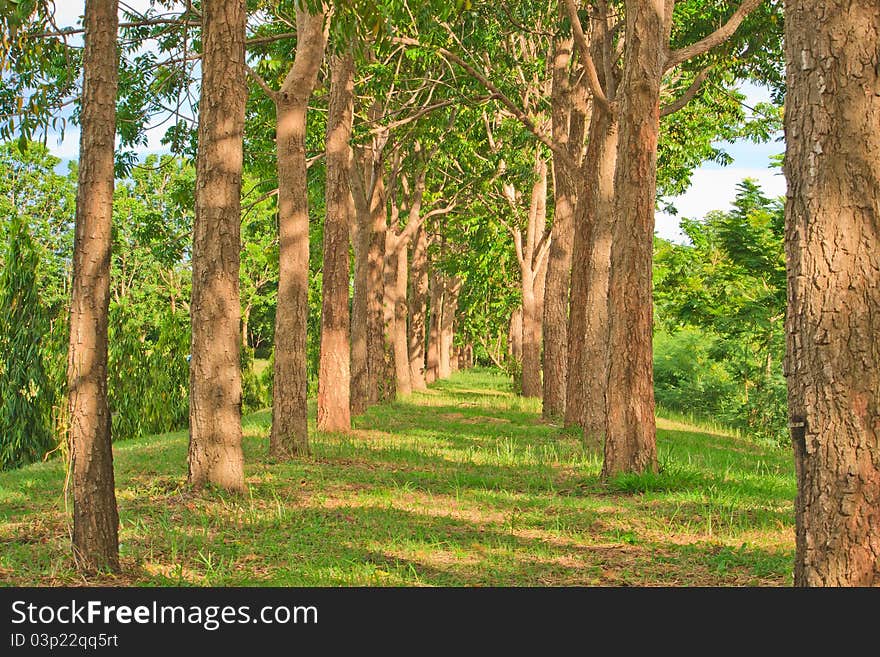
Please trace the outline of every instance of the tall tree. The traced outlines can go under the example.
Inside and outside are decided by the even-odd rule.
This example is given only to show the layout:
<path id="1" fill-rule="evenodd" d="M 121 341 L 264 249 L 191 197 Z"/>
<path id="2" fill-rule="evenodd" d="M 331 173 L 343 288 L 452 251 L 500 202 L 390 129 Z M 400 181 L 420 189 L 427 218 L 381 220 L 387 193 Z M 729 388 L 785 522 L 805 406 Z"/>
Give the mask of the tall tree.
<path id="1" fill-rule="evenodd" d="M 785 39 L 787 78 L 785 171 L 788 184 L 786 212 L 786 249 L 788 276 L 787 361 L 790 421 L 797 471 L 795 586 L 880 586 L 880 319 L 880 66 L 880 5 L 872 0 L 789 0 L 785 7 Z"/>
<path id="2" fill-rule="evenodd" d="M 610 266 L 612 204 L 614 199 L 614 172 L 617 158 L 618 120 L 617 112 L 598 102 L 591 106 L 586 153 L 583 158 L 582 171 L 576 190 L 575 228 L 570 293 L 565 419 L 566 426 L 581 425 L 587 444 L 601 448 L 605 429 L 605 374 L 607 365 L 608 315 L 607 295 Z M 620 74 L 608 23 L 614 20 L 605 1 L 597 3 L 588 45 L 579 21 L 571 17 L 571 25 L 583 59 L 589 54 L 595 64 L 597 81 L 611 103 L 615 100 Z"/>
<path id="3" fill-rule="evenodd" d="M 434 216 L 446 214 L 454 208 L 454 201 L 445 207 L 437 207 L 423 211 L 426 193 L 426 181 L 431 162 L 438 152 L 441 144 L 439 139 L 428 149 L 417 139 L 413 146 L 413 163 L 402 162 L 397 150 L 393 168 L 389 196 L 391 208 L 386 236 L 385 271 L 385 317 L 387 337 L 393 356 L 397 393 L 408 394 L 415 387 L 425 388 L 423 366 L 414 370 L 417 381 L 413 381 L 413 365 L 410 352 L 410 341 L 415 341 L 415 335 L 421 334 L 420 354 L 424 355 L 424 294 L 420 297 L 419 287 L 422 283 L 427 289 L 427 245 L 423 227 L 426 220 Z M 416 298 L 407 304 L 410 268 L 407 253 L 409 245 L 421 233 L 423 254 L 418 253 L 418 244 L 414 250 L 413 292 Z M 413 332 L 408 331 L 408 319 L 422 325 Z M 399 225 L 401 213 L 406 216 L 405 225 Z M 455 118 L 454 112 L 446 127 L 451 126 Z M 414 312 L 414 317 L 408 317 L 410 306 Z M 408 164 L 409 173 L 403 168 Z"/>
<path id="4" fill-rule="evenodd" d="M 73 492 L 73 548 L 75 561 L 80 569 L 88 571 L 104 568 L 118 571 L 118 514 L 115 495 L 111 437 L 111 422 L 107 393 L 108 320 L 112 213 L 114 184 L 114 149 L 118 77 L 117 0 L 87 0 L 85 8 L 85 41 L 79 172 L 76 208 L 68 363 L 70 446 Z"/>
<path id="5" fill-rule="evenodd" d="M 429 283 L 428 268 L 428 236 L 423 222 L 419 224 L 413 239 L 410 260 L 411 275 L 409 279 L 408 312 L 409 321 L 408 330 L 408 350 L 410 366 L 410 377 L 412 388 L 416 390 L 422 390 L 426 388 L 425 350 L 427 305 Z"/>
<path id="6" fill-rule="evenodd" d="M 297 47 L 293 64 L 277 93 L 265 84 L 261 85 L 274 101 L 276 110 L 276 139 L 278 183 L 279 259 L 279 277 L 275 332 L 273 399 L 273 414 L 269 453 L 282 458 L 308 453 L 307 404 L 308 377 L 307 361 L 309 229 L 307 175 L 305 144 L 308 105 L 324 56 L 327 39 L 325 5 L 314 15 L 305 7 L 298 4 L 296 11 Z"/>
<path id="7" fill-rule="evenodd" d="M 542 393 L 541 369 L 542 324 L 544 297 L 544 286 L 546 281 L 547 259 L 552 240 L 551 232 L 547 227 L 547 164 L 538 146 L 535 153 L 534 174 L 524 232 L 518 226 L 510 226 L 509 230 L 513 236 L 517 257 L 520 267 L 522 294 L 522 395 L 528 397 L 540 397 Z M 515 188 L 510 182 L 504 185 L 504 193 L 514 214 L 518 214 L 518 200 Z"/>
<path id="8" fill-rule="evenodd" d="M 349 181 L 352 155 L 350 143 L 353 115 L 354 93 L 354 62 L 351 52 L 333 58 L 331 64 L 331 81 L 326 144 L 326 214 L 324 226 L 322 293 L 321 353 L 318 389 L 318 429 L 325 431 L 342 431 L 350 429 L 350 395 L 349 235 L 349 225 L 354 219 L 355 209 Z"/>
<path id="9" fill-rule="evenodd" d="M 458 277 L 450 276 L 447 274 L 443 276 L 443 288 L 442 309 L 440 315 L 439 346 L 438 379 L 448 378 L 453 370 L 452 362 L 455 325 L 458 306 L 458 299 L 462 285 L 462 280 Z"/>
<path id="10" fill-rule="evenodd" d="M 567 159 L 553 153 L 553 175 L 554 207 L 550 249 L 548 254 L 543 315 L 543 416 L 548 419 L 560 417 L 564 414 L 568 371 L 568 338 L 569 292 L 572 264 L 572 252 L 575 229 L 575 213 L 578 201 L 577 185 L 579 171 L 571 165 L 580 164 L 585 139 L 586 87 L 580 81 L 580 67 L 572 65 L 573 39 L 569 36 L 555 39 L 552 66 L 551 109 L 552 138 L 555 144 L 568 153 Z"/>
<path id="11" fill-rule="evenodd" d="M 440 356 L 441 330 L 444 306 L 445 282 L 443 273 L 433 267 L 430 277 L 430 287 L 429 318 L 427 340 L 425 378 L 427 383 L 431 383 L 440 378 Z"/>
<path id="12" fill-rule="evenodd" d="M 696 57 L 701 56 L 728 40 L 761 0 L 744 0 L 721 26 L 704 38 L 676 49 L 670 49 L 676 0 L 626 0 L 625 5 L 626 18 L 624 64 L 618 98 L 611 100 L 603 89 L 579 20 L 574 0 L 566 0 L 575 38 L 584 61 L 594 103 L 611 112 L 619 112 L 620 129 L 614 183 L 613 223 L 611 230 L 611 261 L 608 294 L 608 353 L 615 356 L 608 359 L 605 380 L 605 455 L 603 475 L 656 469 L 656 433 L 654 409 L 652 357 L 652 250 L 657 178 L 657 150 L 659 130 L 661 87 L 665 72 Z M 664 108 L 667 113 L 686 103 L 699 89 L 706 73 L 697 76 L 693 84 L 681 97 Z"/>
<path id="13" fill-rule="evenodd" d="M 242 391 L 240 361 L 241 336 L 239 286 L 242 160 L 242 144 L 247 93 L 245 61 L 245 39 L 246 13 L 244 0 L 205 0 L 202 6 L 202 83 L 200 92 L 195 213 L 193 230 L 191 323 L 189 483 L 197 489 L 209 483 L 239 492 L 245 489 L 241 440 L 241 407 Z"/>

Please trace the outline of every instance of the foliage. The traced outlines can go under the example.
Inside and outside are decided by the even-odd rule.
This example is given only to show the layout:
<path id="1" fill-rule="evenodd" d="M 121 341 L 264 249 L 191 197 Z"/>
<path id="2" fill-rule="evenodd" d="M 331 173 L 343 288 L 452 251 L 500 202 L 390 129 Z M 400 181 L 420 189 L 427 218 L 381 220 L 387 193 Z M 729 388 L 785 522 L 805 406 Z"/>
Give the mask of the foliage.
<path id="1" fill-rule="evenodd" d="M 109 400 L 114 440 L 122 440 L 152 433 L 165 432 L 185 426 L 188 415 L 188 394 L 189 370 L 187 357 L 190 345 L 188 316 L 179 312 L 160 318 L 158 324 L 147 323 L 135 305 L 122 302 L 111 306 L 109 340 Z"/>
<path id="2" fill-rule="evenodd" d="M 17 212 L 12 217 L 8 231 L 4 265 L 0 274 L 0 350 L 0 470 L 11 469 L 40 459 L 57 444 L 52 431 L 52 405 L 55 398 L 45 366 L 44 341 L 48 328 L 39 297 L 38 274 L 39 257 L 25 221 Z"/>
<path id="3" fill-rule="evenodd" d="M 658 400 L 674 410 L 686 412 L 695 409 L 761 437 L 781 441 L 786 441 L 785 384 L 782 372 L 786 286 L 783 240 L 783 206 L 781 201 L 768 199 L 753 180 L 741 182 L 732 211 L 711 213 L 703 221 L 683 220 L 681 225 L 692 244 L 679 245 L 657 239 L 655 251 L 655 294 L 658 334 L 655 356 L 655 382 Z"/>

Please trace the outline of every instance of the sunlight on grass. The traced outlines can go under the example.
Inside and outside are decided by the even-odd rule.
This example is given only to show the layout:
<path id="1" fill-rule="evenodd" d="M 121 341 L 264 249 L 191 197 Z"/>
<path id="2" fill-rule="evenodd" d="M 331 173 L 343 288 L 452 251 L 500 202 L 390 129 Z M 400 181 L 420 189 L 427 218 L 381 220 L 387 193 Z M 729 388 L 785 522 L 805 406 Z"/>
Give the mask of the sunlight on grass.
<path id="1" fill-rule="evenodd" d="M 247 494 L 238 497 L 214 490 L 196 496 L 185 488 L 187 436 L 185 431 L 129 441 L 114 447 L 123 575 L 98 577 L 91 584 L 214 586 L 635 585 L 785 585 L 791 583 L 795 482 L 789 453 L 714 428 L 704 431 L 680 421 L 659 420 L 660 469 L 656 474 L 620 476 L 600 482 L 601 455 L 584 448 L 577 434 L 540 420 L 540 401 L 515 397 L 506 378 L 494 370 L 464 371 L 397 402 L 375 407 L 357 419 L 351 434 L 312 434 L 312 457 L 279 464 L 268 457 L 266 441 L 272 414 L 265 411 L 244 418 Z M 83 584 L 72 568 L 63 494 L 64 464 L 58 460 L 0 474 L 0 581 L 8 585 Z"/>

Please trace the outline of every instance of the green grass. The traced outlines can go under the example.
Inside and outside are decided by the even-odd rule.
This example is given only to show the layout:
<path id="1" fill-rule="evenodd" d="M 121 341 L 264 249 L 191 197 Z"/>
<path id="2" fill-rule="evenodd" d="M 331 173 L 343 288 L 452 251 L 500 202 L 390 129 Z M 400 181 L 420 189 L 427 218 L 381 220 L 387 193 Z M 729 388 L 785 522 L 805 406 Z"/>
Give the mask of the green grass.
<path id="1" fill-rule="evenodd" d="M 216 490 L 194 495 L 185 488 L 187 436 L 179 432 L 119 443 L 114 447 L 123 573 L 84 580 L 72 569 L 64 497 L 64 463 L 59 459 L 0 474 L 0 581 L 9 585 L 271 585 L 275 586 L 398 585 L 786 585 L 791 583 L 795 483 L 790 453 L 718 431 L 660 419 L 658 436 L 660 473 L 599 481 L 601 455 L 585 451 L 576 434 L 540 421 L 539 402 L 515 397 L 506 378 L 491 369 L 462 372 L 422 393 L 368 410 L 350 434 L 312 434 L 312 457 L 280 464 L 267 455 L 268 411 L 248 416 L 243 424 L 248 494 L 236 497 Z"/>

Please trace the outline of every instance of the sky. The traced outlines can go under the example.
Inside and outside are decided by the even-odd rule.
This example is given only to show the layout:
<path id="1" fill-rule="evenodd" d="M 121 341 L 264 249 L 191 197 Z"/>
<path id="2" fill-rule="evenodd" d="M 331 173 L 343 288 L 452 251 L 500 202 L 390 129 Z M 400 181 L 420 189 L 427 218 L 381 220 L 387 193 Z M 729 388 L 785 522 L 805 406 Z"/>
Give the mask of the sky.
<path id="1" fill-rule="evenodd" d="M 691 186 L 683 195 L 666 199 L 678 210 L 678 216 L 657 212 L 655 230 L 659 237 L 676 241 L 685 239 L 678 227 L 679 219 L 683 217 L 694 219 L 701 218 L 712 210 L 728 210 L 735 197 L 737 184 L 747 177 L 756 179 L 768 197 L 784 196 L 786 189 L 784 177 L 779 168 L 770 168 L 771 157 L 784 151 L 784 143 L 775 140 L 764 144 L 745 142 L 730 143 L 718 142 L 720 146 L 732 156 L 733 162 L 726 166 L 708 163 L 694 171 Z M 77 159 L 79 144 L 79 129 L 71 125 L 65 132 L 63 139 L 50 133 L 47 144 L 51 151 L 62 160 Z M 83 12 L 84 0 L 56 0 L 56 22 L 60 27 L 77 25 Z M 166 152 L 165 147 L 161 144 L 164 128 L 148 131 L 148 144 L 136 150 L 142 154 Z M 769 92 L 753 85 L 744 85 L 742 89 L 748 105 L 769 100 Z M 139 11 L 149 6 L 149 0 L 121 0 L 120 5 Z"/>

